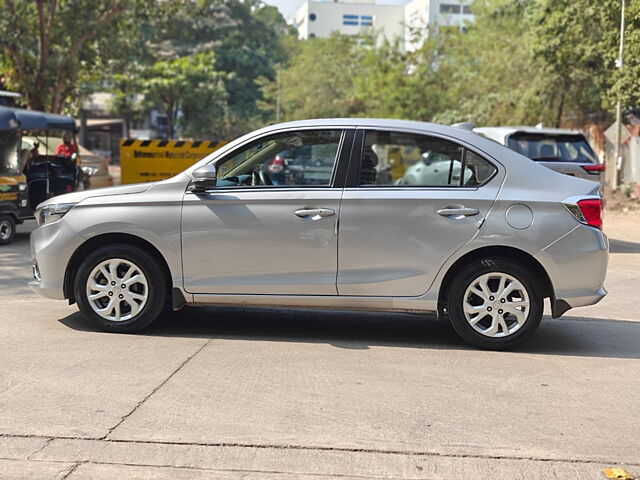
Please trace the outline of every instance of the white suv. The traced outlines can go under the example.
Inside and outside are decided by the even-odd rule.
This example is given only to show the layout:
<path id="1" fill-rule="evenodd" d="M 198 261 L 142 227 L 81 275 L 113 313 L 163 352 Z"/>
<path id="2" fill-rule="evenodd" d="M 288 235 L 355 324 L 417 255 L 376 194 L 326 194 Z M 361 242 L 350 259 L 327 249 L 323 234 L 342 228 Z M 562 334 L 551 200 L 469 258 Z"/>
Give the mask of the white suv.
<path id="1" fill-rule="evenodd" d="M 475 128 L 473 131 L 499 143 L 557 172 L 594 181 L 600 181 L 600 175 L 605 169 L 605 165 L 600 163 L 597 156 L 582 133 L 572 130 L 537 127 L 508 127 L 502 126 Z"/>

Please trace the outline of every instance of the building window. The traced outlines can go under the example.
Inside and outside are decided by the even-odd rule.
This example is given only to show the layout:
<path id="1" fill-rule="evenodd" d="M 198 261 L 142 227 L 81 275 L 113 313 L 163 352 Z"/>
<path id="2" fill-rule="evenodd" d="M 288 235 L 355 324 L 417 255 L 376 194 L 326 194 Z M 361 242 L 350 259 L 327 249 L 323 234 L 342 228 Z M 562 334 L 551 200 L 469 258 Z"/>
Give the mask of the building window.
<path id="1" fill-rule="evenodd" d="M 369 15 L 361 15 L 360 20 L 361 18 L 361 20 L 360 24 L 363 26 L 373 26 L 373 16 Z"/>
<path id="2" fill-rule="evenodd" d="M 471 7 L 468 5 L 464 5 L 463 8 L 463 13 L 466 14 L 472 14 Z"/>
<path id="3" fill-rule="evenodd" d="M 317 17 L 315 13 L 310 13 L 309 16 L 309 20 L 311 21 L 315 21 Z"/>
<path id="4" fill-rule="evenodd" d="M 359 17 L 358 15 L 344 14 L 343 17 L 343 25 L 352 26 L 356 26 L 359 24 L 358 19 L 359 21 Z"/>
<path id="5" fill-rule="evenodd" d="M 315 38 L 316 36 L 316 34 L 314 33 L 309 33 L 308 37 L 311 38 Z"/>
<path id="6" fill-rule="evenodd" d="M 440 7 L 440 13 L 451 14 L 459 14 L 461 10 L 461 6 L 458 4 L 441 4 Z"/>

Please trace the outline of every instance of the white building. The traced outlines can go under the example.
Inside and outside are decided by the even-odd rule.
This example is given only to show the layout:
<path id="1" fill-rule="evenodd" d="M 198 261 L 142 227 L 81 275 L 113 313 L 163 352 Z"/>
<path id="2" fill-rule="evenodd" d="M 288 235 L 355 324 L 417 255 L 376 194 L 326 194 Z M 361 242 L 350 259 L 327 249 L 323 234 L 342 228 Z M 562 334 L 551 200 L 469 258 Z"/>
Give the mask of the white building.
<path id="1" fill-rule="evenodd" d="M 373 0 L 326 0 L 304 0 L 296 12 L 293 22 L 298 30 L 300 38 L 326 37 L 335 31 L 344 34 L 353 35 L 368 30 L 380 31 L 389 41 L 398 38 L 408 50 L 418 48 L 425 37 L 412 38 L 410 34 L 413 29 L 421 29 L 425 36 L 431 31 L 441 27 L 454 28 L 462 28 L 465 22 L 474 18 L 470 11 L 469 5 L 473 0 L 410 0 L 406 5 L 392 5 L 378 4 Z"/>
<path id="2" fill-rule="evenodd" d="M 329 1 L 305 0 L 298 9 L 295 16 L 294 24 L 298 30 L 300 38 L 305 39 L 316 37 L 328 37 L 334 30 L 343 34 L 353 35 L 359 33 L 363 30 L 373 30 L 382 32 L 387 39 L 392 40 L 397 37 L 404 39 L 404 6 L 392 5 L 378 5 L 369 0 Z"/>
<path id="3" fill-rule="evenodd" d="M 470 5 L 473 0 L 412 0 L 404 6 L 404 19 L 405 31 L 404 42 L 406 50 L 412 50 L 419 47 L 429 33 L 445 28 L 462 29 L 466 22 L 473 21 L 474 17 L 471 11 Z M 411 34 L 412 30 L 425 32 L 422 37 L 418 36 L 414 38 Z"/>

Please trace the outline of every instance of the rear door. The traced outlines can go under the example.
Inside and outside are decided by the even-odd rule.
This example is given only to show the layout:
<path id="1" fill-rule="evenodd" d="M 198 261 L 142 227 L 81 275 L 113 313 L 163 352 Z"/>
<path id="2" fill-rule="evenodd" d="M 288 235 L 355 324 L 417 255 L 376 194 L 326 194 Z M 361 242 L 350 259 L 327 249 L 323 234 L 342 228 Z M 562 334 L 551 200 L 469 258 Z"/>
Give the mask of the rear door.
<path id="1" fill-rule="evenodd" d="M 359 130 L 340 211 L 338 266 L 338 294 L 343 295 L 368 296 L 419 296 L 427 292 L 437 272 L 446 259 L 471 239 L 496 198 L 503 174 L 500 169 L 484 158 L 477 152 L 444 137 L 388 130 Z"/>

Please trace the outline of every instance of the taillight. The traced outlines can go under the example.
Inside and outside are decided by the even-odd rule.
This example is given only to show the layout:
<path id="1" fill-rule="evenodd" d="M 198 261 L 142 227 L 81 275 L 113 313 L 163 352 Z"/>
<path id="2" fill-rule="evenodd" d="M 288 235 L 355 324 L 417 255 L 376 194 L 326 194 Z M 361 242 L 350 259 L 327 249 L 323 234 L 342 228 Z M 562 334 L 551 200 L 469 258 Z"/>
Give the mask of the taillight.
<path id="1" fill-rule="evenodd" d="M 564 202 L 563 203 L 572 215 L 581 223 L 600 229 L 602 229 L 603 221 L 603 202 L 601 198 L 597 197 L 591 197 L 593 198 L 569 199 Z"/>
<path id="2" fill-rule="evenodd" d="M 578 206 L 586 222 L 586 224 L 602 230 L 603 219 L 602 218 L 602 199 L 585 199 L 577 202 L 577 206 Z"/>
<path id="3" fill-rule="evenodd" d="M 606 168 L 605 164 L 595 164 L 591 165 L 583 165 L 582 167 L 587 173 L 595 175 L 605 171 L 607 169 Z"/>

